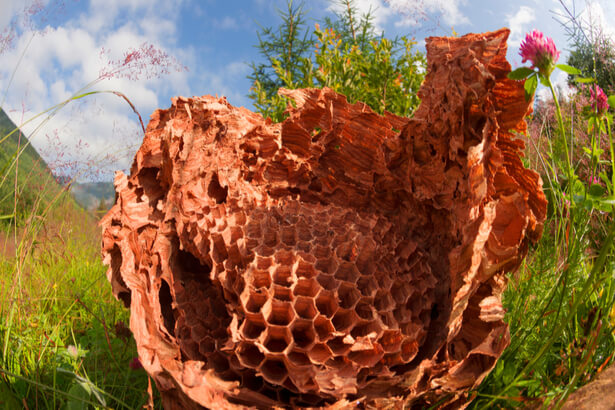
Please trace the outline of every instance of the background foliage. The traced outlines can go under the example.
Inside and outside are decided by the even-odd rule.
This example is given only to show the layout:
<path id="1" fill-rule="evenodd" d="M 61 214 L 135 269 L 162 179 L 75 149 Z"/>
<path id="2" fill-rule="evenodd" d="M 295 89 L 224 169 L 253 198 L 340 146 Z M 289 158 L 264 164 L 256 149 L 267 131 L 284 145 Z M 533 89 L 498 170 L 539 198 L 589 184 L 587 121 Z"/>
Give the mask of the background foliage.
<path id="1" fill-rule="evenodd" d="M 327 19 L 310 31 L 305 21 L 306 15 L 303 4 L 296 6 L 289 0 L 287 10 L 280 11 L 281 25 L 277 28 L 264 28 L 258 34 L 259 42 L 258 47 L 266 62 L 252 64 L 252 73 L 249 77 L 254 83 L 249 95 L 257 111 L 276 122 L 282 121 L 288 100 L 276 94 L 280 87 L 291 89 L 313 87 L 328 87 L 345 95 L 351 103 L 362 101 L 379 113 L 386 111 L 403 116 L 410 116 L 419 103 L 416 93 L 425 75 L 425 56 L 415 49 L 416 43 L 407 37 L 391 39 L 385 37 L 384 33 L 377 34 L 370 14 L 358 15 L 354 0 L 344 0 L 339 2 L 342 10 L 334 19 Z"/>

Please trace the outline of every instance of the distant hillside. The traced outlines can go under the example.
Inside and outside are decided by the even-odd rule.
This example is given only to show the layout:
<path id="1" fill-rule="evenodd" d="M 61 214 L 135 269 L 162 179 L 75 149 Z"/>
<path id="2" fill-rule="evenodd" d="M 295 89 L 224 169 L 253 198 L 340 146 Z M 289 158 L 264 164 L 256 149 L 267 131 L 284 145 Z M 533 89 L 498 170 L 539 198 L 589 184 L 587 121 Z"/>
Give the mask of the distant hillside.
<path id="1" fill-rule="evenodd" d="M 89 210 L 97 209 L 101 204 L 103 200 L 104 202 L 103 206 L 108 209 L 113 205 L 115 197 L 115 190 L 112 182 L 91 182 L 87 183 L 72 183 L 71 192 L 76 201 L 83 207 Z"/>
<path id="2" fill-rule="evenodd" d="M 16 126 L 1 108 L 0 111 L 0 220 L 12 219 L 14 210 L 16 207 L 18 219 L 28 215 L 35 209 L 38 214 L 44 207 L 44 203 L 60 191 L 60 187 L 55 180 L 50 169 L 32 145 L 28 144 L 28 138 L 18 131 L 7 137 L 16 127 Z M 15 207 L 15 193 L 17 189 L 17 206 Z"/>

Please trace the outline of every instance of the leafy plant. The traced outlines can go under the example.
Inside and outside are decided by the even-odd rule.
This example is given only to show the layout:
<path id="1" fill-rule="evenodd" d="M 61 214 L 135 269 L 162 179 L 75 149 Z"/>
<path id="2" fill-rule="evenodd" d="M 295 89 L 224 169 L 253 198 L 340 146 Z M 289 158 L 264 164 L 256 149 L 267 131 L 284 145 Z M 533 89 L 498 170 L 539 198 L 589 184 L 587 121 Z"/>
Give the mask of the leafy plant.
<path id="1" fill-rule="evenodd" d="M 253 72 L 249 77 L 254 83 L 249 95 L 258 111 L 277 122 L 282 120 L 288 103 L 287 99 L 276 94 L 280 87 L 290 88 L 328 87 L 346 96 L 350 102 L 362 101 L 379 113 L 387 111 L 404 116 L 410 116 L 419 103 L 417 92 L 425 74 L 425 60 L 423 54 L 414 50 L 415 42 L 405 37 L 390 39 L 375 33 L 370 13 L 359 17 L 353 0 L 340 1 L 343 12 L 337 15 L 335 20 L 325 19 L 323 26 L 316 24 L 313 33 L 308 33 L 305 24 L 305 12 L 302 5 L 294 9 L 292 1 L 288 1 L 288 11 L 280 13 L 282 23 L 277 30 L 263 29 L 259 36 L 259 47 L 268 64 L 252 64 Z M 307 53 L 313 47 L 313 56 Z"/>

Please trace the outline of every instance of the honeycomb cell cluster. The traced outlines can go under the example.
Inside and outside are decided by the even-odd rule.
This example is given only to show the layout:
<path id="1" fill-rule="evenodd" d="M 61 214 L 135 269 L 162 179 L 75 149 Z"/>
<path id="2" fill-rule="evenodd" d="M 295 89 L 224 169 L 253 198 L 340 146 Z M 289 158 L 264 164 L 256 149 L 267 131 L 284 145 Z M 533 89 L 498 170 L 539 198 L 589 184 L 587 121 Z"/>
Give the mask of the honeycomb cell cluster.
<path id="1" fill-rule="evenodd" d="M 321 407 L 462 406 L 467 400 L 466 393 L 489 373 L 510 339 L 500 299 L 507 272 L 519 266 L 530 241 L 539 238 L 547 207 L 539 176 L 521 165 L 522 144 L 513 134 L 525 132 L 524 117 L 529 110 L 522 85 L 506 78 L 511 66 L 505 61 L 507 30 L 454 38 L 430 38 L 427 42 L 428 74 L 420 92 L 422 103 L 412 119 L 377 114 L 361 103 L 350 104 L 332 89 L 279 90 L 295 102 L 280 125 L 214 97 L 175 98 L 171 108 L 154 112 L 129 175 L 116 174 L 117 202 L 103 219 L 103 254 L 114 293 L 131 309 L 131 326 L 143 366 L 155 380 L 166 408 Z"/>

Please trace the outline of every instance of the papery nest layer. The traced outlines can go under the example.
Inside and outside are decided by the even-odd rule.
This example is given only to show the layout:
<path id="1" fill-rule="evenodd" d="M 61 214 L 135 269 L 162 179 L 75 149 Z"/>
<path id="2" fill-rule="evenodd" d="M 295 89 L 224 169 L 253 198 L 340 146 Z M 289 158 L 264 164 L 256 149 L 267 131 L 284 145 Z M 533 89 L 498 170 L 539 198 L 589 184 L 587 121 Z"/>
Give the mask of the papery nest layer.
<path id="1" fill-rule="evenodd" d="M 279 90 L 293 101 L 286 120 L 277 125 L 244 108 L 235 108 L 219 97 L 174 98 L 171 108 L 154 112 L 129 175 L 116 174 L 117 202 L 103 219 L 103 253 L 114 294 L 131 308 L 131 323 L 142 365 L 156 382 L 166 408 L 317 407 L 345 408 L 434 405 L 456 407 L 466 405 L 468 390 L 480 384 L 510 341 L 501 300 L 507 273 L 518 267 L 531 242 L 539 239 L 547 208 L 538 173 L 524 168 L 520 159 L 524 143 L 514 134 L 526 132 L 524 117 L 531 110 L 521 83 L 506 79 L 511 67 L 505 59 L 508 30 L 453 38 L 433 37 L 427 39 L 428 72 L 419 94 L 422 101 L 413 118 L 376 114 L 363 103 L 348 104 L 346 98 L 330 89 Z"/>

